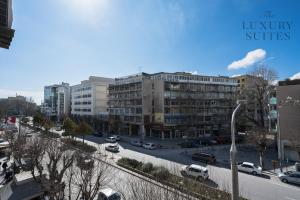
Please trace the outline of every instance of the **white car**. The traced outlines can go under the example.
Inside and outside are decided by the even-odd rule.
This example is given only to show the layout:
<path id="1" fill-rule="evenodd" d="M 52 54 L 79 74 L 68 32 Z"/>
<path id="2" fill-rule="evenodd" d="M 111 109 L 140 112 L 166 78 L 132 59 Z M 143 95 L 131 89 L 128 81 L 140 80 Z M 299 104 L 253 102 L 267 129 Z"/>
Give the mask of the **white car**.
<path id="1" fill-rule="evenodd" d="M 113 137 L 117 140 L 115 141 L 119 141 L 121 139 L 119 135 L 113 135 L 112 137 Z"/>
<path id="2" fill-rule="evenodd" d="M 116 138 L 111 136 L 112 137 L 108 137 L 105 139 L 107 142 L 114 143 L 116 142 Z"/>
<path id="3" fill-rule="evenodd" d="M 283 182 L 286 183 L 290 183 L 299 184 L 300 186 L 300 172 L 292 171 L 286 171 L 288 172 L 280 173 L 278 175 L 279 179 Z"/>
<path id="4" fill-rule="evenodd" d="M 144 145 L 143 143 L 143 148 L 147 149 L 152 150 L 156 148 L 156 145 L 153 143 L 145 143 Z"/>
<path id="5" fill-rule="evenodd" d="M 98 200 L 121 200 L 121 195 L 117 192 L 110 188 L 106 188 L 101 190 L 100 191 L 98 195 Z"/>
<path id="6" fill-rule="evenodd" d="M 199 165 L 193 164 L 191 165 L 182 167 L 181 171 L 182 175 L 186 176 L 190 176 L 196 178 L 197 180 L 204 179 L 204 180 L 208 179 L 209 175 L 208 174 L 208 169 Z"/>
<path id="7" fill-rule="evenodd" d="M 111 144 L 105 147 L 105 150 L 113 152 L 119 152 L 119 147 L 117 143 L 115 144 Z"/>
<path id="8" fill-rule="evenodd" d="M 256 166 L 255 164 L 248 162 L 241 162 L 243 163 L 239 163 L 238 166 L 238 170 L 241 171 L 253 174 L 254 175 L 261 175 L 262 173 L 262 168 L 260 166 Z"/>

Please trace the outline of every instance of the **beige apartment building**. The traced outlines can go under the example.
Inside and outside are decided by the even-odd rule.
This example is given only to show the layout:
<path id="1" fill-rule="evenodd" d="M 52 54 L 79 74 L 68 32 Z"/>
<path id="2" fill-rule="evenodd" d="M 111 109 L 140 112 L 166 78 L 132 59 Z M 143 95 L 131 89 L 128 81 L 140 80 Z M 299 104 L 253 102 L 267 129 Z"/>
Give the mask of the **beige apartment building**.
<path id="1" fill-rule="evenodd" d="M 104 119 L 108 120 L 108 85 L 113 83 L 114 79 L 92 76 L 90 76 L 88 80 L 81 81 L 81 83 L 77 85 L 71 86 L 71 115 L 74 117 L 85 117 L 90 118 L 92 117 Z"/>
<path id="2" fill-rule="evenodd" d="M 283 158 L 294 161 L 300 161 L 300 80 L 294 80 L 292 81 L 280 81 L 277 90 L 278 106 L 277 104 L 279 115 L 279 120 L 280 138 L 279 136 L 280 141 L 278 141 L 282 148 L 281 154 L 285 157 Z"/>
<path id="3" fill-rule="evenodd" d="M 142 73 L 125 77 L 115 79 L 115 83 L 109 85 L 109 115 L 110 131 L 131 135 L 138 135 L 142 137 L 148 136 L 151 137 L 168 138 L 197 137 L 214 135 L 216 136 L 230 133 L 230 122 L 232 111 L 235 105 L 235 98 L 237 85 L 237 81 L 232 78 L 220 76 L 219 77 L 195 75 L 188 73 L 181 72 L 173 73 L 166 73 L 162 72 L 153 74 Z"/>

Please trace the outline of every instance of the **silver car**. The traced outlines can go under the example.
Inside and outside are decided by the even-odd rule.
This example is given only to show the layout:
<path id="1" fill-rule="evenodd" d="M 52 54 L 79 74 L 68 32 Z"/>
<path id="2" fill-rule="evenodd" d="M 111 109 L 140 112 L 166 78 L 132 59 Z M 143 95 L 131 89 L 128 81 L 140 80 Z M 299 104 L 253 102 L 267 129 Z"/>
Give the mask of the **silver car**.
<path id="1" fill-rule="evenodd" d="M 300 184 L 300 172 L 292 171 L 287 171 L 289 172 L 279 173 L 278 175 L 279 179 L 283 182 L 285 183 L 289 183 Z"/>

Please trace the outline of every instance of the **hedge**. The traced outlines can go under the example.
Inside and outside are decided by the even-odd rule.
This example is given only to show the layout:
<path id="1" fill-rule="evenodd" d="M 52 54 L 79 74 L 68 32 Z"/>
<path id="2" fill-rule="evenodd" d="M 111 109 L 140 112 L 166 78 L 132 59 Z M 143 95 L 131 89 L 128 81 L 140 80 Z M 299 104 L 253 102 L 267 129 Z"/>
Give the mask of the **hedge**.
<path id="1" fill-rule="evenodd" d="M 154 166 L 151 171 L 143 170 L 143 166 L 148 165 L 149 167 L 153 163 L 143 163 L 138 161 L 134 159 L 126 158 L 122 158 L 117 161 L 118 165 L 134 172 L 142 175 L 149 178 L 180 191 L 183 193 L 191 195 L 199 199 L 206 200 L 231 200 L 231 194 L 221 190 L 212 187 L 198 181 L 193 180 L 188 178 L 178 176 L 170 173 L 169 170 L 164 167 L 160 166 Z M 239 200 L 247 200 L 244 198 L 240 197 Z"/>
<path id="2" fill-rule="evenodd" d="M 74 146 L 72 147 L 77 148 L 87 153 L 92 153 L 98 150 L 97 149 L 97 148 L 93 146 L 87 144 L 80 141 L 77 141 L 73 139 L 69 138 L 61 138 L 61 142 L 65 143 L 67 145 Z"/>

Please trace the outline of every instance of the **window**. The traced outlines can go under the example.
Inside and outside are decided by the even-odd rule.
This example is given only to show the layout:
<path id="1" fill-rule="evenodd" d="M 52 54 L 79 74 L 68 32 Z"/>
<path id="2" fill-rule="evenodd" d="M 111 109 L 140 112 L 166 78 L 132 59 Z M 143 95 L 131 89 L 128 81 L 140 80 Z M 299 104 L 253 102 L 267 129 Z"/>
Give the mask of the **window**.
<path id="1" fill-rule="evenodd" d="M 242 164 L 241 166 L 247 168 L 252 168 L 254 167 L 246 164 Z"/>

